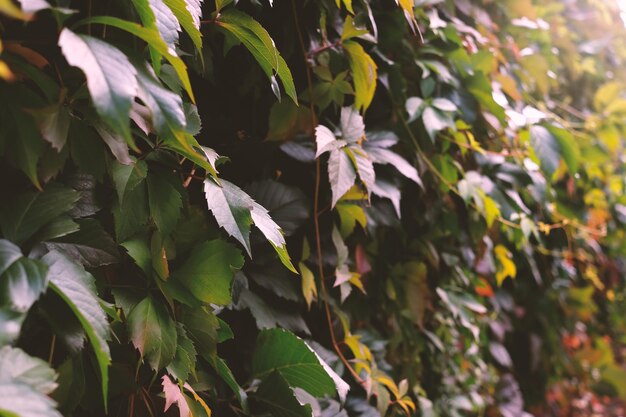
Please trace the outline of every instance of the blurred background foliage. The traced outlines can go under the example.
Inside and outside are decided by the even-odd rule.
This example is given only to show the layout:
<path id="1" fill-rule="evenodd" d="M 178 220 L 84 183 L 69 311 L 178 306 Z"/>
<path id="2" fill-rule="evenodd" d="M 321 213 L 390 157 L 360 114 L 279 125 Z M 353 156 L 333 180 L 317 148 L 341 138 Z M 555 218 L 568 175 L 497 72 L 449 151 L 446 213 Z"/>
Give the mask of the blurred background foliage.
<path id="1" fill-rule="evenodd" d="M 626 392 L 625 345 L 626 169 L 626 8 L 616 0 L 75 0 L 0 0 L 0 414 L 10 416 L 108 415 L 253 416 L 551 416 L 622 415 Z"/>

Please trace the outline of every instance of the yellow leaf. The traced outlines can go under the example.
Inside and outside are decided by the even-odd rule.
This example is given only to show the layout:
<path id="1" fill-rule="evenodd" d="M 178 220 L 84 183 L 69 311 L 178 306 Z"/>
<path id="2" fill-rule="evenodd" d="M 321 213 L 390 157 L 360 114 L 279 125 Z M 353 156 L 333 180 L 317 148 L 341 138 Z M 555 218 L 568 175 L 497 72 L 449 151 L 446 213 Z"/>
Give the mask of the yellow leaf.
<path id="1" fill-rule="evenodd" d="M 341 203 L 335 206 L 340 218 L 340 230 L 341 234 L 344 238 L 353 233 L 356 223 L 359 223 L 364 230 L 367 224 L 367 218 L 362 207 L 354 204 L 349 204 Z"/>
<path id="2" fill-rule="evenodd" d="M 413 7 L 414 7 L 414 0 L 396 0 L 396 3 L 404 10 L 405 16 L 411 27 L 414 33 L 418 30 Z"/>
<path id="3" fill-rule="evenodd" d="M 351 38 L 360 36 L 369 32 L 366 29 L 358 28 L 355 26 L 353 18 L 351 15 L 348 15 L 345 20 L 341 37 L 341 40 L 344 41 Z"/>
<path id="4" fill-rule="evenodd" d="M 341 3 L 342 1 L 349 13 L 354 14 L 354 11 L 352 5 L 352 0 L 335 0 L 335 1 L 337 8 L 340 8 L 341 7 Z"/>
<path id="5" fill-rule="evenodd" d="M 3 14 L 13 18 L 24 20 L 28 20 L 30 17 L 30 15 L 25 13 L 12 2 L 12 0 L 0 0 L 0 14 Z"/>
<path id="6" fill-rule="evenodd" d="M 302 279 L 302 292 L 307 304 L 309 311 L 313 300 L 317 298 L 317 289 L 313 272 L 301 261 L 299 264 L 299 269 Z"/>
<path id="7" fill-rule="evenodd" d="M 584 277 L 591 282 L 594 286 L 596 288 L 599 290 L 603 290 L 605 287 L 604 283 L 601 280 L 597 273 L 597 269 L 592 265 L 588 265 L 585 270 L 584 273 Z"/>
<path id="8" fill-rule="evenodd" d="M 193 389 L 190 385 L 189 383 L 185 383 L 184 386 L 185 389 L 189 390 L 192 394 L 195 400 L 200 404 L 207 414 L 208 417 L 211 417 L 212 412 L 211 411 L 211 410 L 206 403 Z M 191 417 L 193 417 L 192 414 Z"/>
<path id="9" fill-rule="evenodd" d="M 375 380 L 380 383 L 387 387 L 392 394 L 393 394 L 395 399 L 398 399 L 400 395 L 399 396 L 399 391 L 397 386 L 395 382 L 385 374 L 379 374 L 375 376 Z"/>
<path id="10" fill-rule="evenodd" d="M 349 280 L 350 284 L 358 288 L 361 292 L 365 293 L 365 290 L 363 284 L 361 280 L 361 274 L 360 274 L 356 272 L 351 272 L 351 277 Z"/>
<path id="11" fill-rule="evenodd" d="M 515 278 L 517 271 L 515 263 L 511 260 L 512 256 L 506 247 L 502 245 L 497 245 L 494 249 L 495 255 L 498 262 L 498 269 L 496 275 L 497 286 L 500 286 L 504 280 L 508 277 Z"/>
<path id="12" fill-rule="evenodd" d="M 340 199 L 340 201 L 367 201 L 368 197 L 367 198 L 367 193 L 363 191 L 360 187 L 355 185 L 348 190 L 348 192 L 343 195 Z"/>
<path id="13" fill-rule="evenodd" d="M 4 61 L 0 60 L 0 78 L 5 80 L 6 81 L 13 81 L 15 78 L 15 76 L 9 67 Z"/>
<path id="14" fill-rule="evenodd" d="M 354 41 L 348 41 L 342 43 L 347 53 L 352 74 L 355 94 L 355 107 L 361 111 L 365 111 L 369 106 L 373 98 L 376 87 L 377 75 L 377 66 L 369 54 L 367 54 L 361 45 Z"/>
<path id="15" fill-rule="evenodd" d="M 500 216 L 500 212 L 499 208 L 497 204 L 493 199 L 486 195 L 483 195 L 483 200 L 484 212 L 487 224 L 489 228 L 490 228 L 495 220 Z"/>

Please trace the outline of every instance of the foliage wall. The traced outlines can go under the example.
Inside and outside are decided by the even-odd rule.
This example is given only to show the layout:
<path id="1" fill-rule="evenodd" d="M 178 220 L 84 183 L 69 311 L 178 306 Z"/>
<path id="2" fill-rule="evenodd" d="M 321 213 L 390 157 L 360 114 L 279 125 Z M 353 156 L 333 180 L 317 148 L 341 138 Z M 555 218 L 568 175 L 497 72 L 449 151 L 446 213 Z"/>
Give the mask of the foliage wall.
<path id="1" fill-rule="evenodd" d="M 626 335 L 624 281 L 626 246 L 625 145 L 626 129 L 626 32 L 615 1 L 587 0 L 240 0 L 0 0 L 0 414 L 10 416 L 211 416 L 478 416 L 569 415 L 577 397 L 626 398 L 626 370 L 621 366 Z"/>

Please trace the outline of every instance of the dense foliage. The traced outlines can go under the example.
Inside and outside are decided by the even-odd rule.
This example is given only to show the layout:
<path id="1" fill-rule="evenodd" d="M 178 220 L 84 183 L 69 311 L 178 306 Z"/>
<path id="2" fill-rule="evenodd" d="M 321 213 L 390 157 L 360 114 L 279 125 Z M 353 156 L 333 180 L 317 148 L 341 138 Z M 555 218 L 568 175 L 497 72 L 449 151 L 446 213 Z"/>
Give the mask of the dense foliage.
<path id="1" fill-rule="evenodd" d="M 626 372 L 621 364 L 626 341 L 625 256 L 626 32 L 616 2 L 596 0 L 240 0 L 0 0 L 0 416 L 108 415 L 253 416 L 483 416 L 564 415 L 588 399 L 626 397 Z"/>

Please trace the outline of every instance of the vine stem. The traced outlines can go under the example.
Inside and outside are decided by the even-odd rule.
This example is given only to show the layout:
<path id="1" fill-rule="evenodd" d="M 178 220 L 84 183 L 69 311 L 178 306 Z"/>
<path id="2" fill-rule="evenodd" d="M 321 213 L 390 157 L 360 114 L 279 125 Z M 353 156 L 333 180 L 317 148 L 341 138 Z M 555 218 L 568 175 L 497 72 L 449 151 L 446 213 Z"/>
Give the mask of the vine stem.
<path id="1" fill-rule="evenodd" d="M 328 291 L 326 287 L 322 257 L 321 239 L 319 221 L 319 197 L 321 181 L 321 163 L 319 158 L 316 158 L 315 188 L 314 195 L 314 221 L 318 269 L 321 285 L 323 302 L 328 326 L 332 344 L 335 351 L 343 363 L 357 382 L 365 388 L 366 383 L 358 374 L 344 355 L 338 343 L 334 330 L 329 302 L 329 298 Z M 295 0 L 292 0 L 292 10 L 299 43 L 301 48 L 306 70 L 307 85 L 309 92 L 309 97 L 313 97 L 312 93 L 313 87 L 310 65 L 300 25 L 296 8 Z M 309 104 L 312 131 L 315 131 L 315 122 L 316 116 L 313 102 L 310 99 Z"/>
<path id="2" fill-rule="evenodd" d="M 55 349 L 56 339 L 56 334 L 53 334 L 52 336 L 50 348 L 48 361 L 49 365 L 52 365 L 52 362 Z"/>

